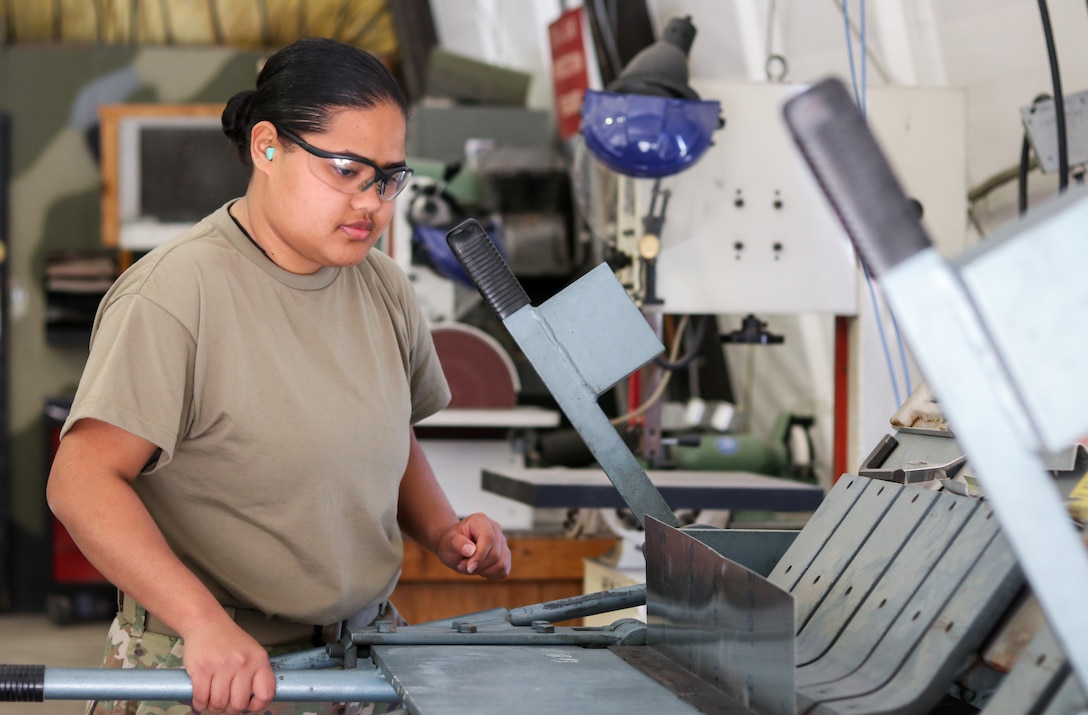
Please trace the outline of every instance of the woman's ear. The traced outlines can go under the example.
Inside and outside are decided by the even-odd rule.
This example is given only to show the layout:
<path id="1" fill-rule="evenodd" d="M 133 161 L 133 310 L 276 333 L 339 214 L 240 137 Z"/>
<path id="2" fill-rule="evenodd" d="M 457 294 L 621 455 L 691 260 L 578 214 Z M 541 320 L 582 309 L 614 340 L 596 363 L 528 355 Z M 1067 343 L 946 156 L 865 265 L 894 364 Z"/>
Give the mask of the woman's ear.
<path id="1" fill-rule="evenodd" d="M 250 158 L 255 169 L 265 171 L 268 164 L 274 160 L 279 146 L 279 138 L 277 130 L 271 122 L 261 121 L 252 127 L 250 137 Z"/>

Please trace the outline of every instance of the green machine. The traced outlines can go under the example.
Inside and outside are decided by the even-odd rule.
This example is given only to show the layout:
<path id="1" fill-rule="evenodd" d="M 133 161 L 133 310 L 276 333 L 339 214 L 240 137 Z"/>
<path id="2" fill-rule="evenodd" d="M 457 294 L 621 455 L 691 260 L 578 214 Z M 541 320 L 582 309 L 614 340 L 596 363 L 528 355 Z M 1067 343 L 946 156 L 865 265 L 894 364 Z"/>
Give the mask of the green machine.
<path id="1" fill-rule="evenodd" d="M 815 483 L 812 461 L 812 441 L 809 431 L 814 421 L 813 417 L 782 413 L 777 417 L 770 435 L 765 438 L 746 433 L 719 433 L 698 435 L 694 438 L 680 439 L 670 447 L 669 455 L 676 469 L 702 471 L 744 471 L 773 476 L 777 476 Z"/>

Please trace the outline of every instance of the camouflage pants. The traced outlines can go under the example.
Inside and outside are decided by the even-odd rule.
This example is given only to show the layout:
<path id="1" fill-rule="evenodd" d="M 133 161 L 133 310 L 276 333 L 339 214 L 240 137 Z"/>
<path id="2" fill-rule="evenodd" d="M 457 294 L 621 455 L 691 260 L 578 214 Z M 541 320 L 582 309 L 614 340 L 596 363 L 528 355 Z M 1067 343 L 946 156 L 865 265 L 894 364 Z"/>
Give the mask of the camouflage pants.
<path id="1" fill-rule="evenodd" d="M 108 631 L 103 667 L 115 669 L 140 668 L 183 668 L 184 643 L 181 639 L 157 633 L 146 632 L 138 636 L 133 634 L 133 626 L 119 613 Z M 397 704 L 375 703 L 307 703 L 273 702 L 259 715 L 370 715 L 397 711 Z M 91 701 L 86 706 L 85 715 L 194 715 L 190 705 L 168 701 Z M 311 648 L 309 644 L 268 648 L 270 656 Z M 407 624 L 390 604 L 383 617 L 399 625 Z"/>

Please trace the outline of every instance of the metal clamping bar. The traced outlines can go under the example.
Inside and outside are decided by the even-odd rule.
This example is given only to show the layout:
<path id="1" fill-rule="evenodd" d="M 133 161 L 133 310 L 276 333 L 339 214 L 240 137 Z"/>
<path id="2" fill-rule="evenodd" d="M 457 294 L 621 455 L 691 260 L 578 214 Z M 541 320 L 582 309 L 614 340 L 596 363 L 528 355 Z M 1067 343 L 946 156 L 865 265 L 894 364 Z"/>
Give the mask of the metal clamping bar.
<path id="1" fill-rule="evenodd" d="M 512 626 L 506 623 L 477 625 L 470 620 L 453 622 L 447 629 L 431 624 L 399 627 L 392 630 L 366 629 L 350 632 L 351 642 L 358 646 L 497 646 L 515 645 L 605 647 L 620 645 L 640 645 L 645 642 L 646 626 L 640 621 L 632 619 L 621 619 L 608 626 L 594 627 L 557 627 L 543 621 L 530 628 Z"/>

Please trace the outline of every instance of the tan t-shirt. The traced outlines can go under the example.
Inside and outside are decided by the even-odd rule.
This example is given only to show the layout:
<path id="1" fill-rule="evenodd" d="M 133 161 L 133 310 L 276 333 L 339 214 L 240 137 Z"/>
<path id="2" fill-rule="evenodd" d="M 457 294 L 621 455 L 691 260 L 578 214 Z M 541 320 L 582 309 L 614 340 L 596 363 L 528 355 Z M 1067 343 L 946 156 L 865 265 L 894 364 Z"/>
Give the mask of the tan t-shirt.
<path id="1" fill-rule="evenodd" d="M 375 250 L 358 266 L 296 276 L 277 267 L 244 236 L 223 207 L 187 232 L 148 254 L 125 272 L 103 300 L 95 321 L 90 353 L 65 429 L 81 418 L 100 419 L 153 442 L 162 450 L 133 484 L 173 550 L 225 605 L 257 608 L 265 613 L 315 625 L 334 622 L 388 597 L 398 579 L 403 551 L 397 520 L 398 488 L 408 456 L 409 425 L 443 408 L 451 397 L 429 334 L 407 278 L 389 257 Z"/>

